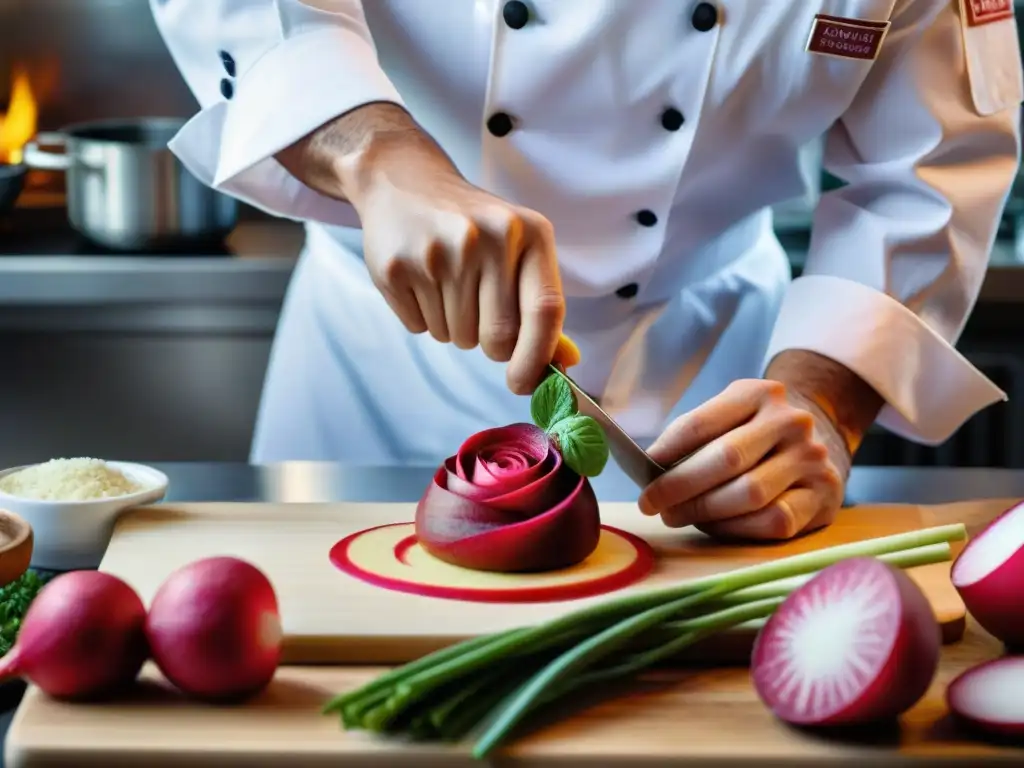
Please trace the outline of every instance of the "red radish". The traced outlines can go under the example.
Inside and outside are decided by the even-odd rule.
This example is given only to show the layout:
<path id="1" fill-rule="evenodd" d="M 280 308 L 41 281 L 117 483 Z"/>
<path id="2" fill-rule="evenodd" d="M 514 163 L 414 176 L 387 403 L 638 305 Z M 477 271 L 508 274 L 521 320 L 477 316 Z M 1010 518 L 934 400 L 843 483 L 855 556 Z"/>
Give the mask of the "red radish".
<path id="1" fill-rule="evenodd" d="M 1016 737 L 1024 737 L 1024 657 L 1005 657 L 990 661 L 963 672 L 947 688 L 947 703 L 954 715 L 971 725 L 994 735 Z"/>
<path id="2" fill-rule="evenodd" d="M 109 574 L 93 571 L 75 571 L 56 577 L 40 591 L 26 613 L 15 645 L 0 662 L 0 678 L 19 677 L 26 679 L 54 698 L 81 700 L 101 698 L 124 689 L 135 680 L 147 656 L 145 632 L 145 608 L 138 594 L 122 580 Z"/>
<path id="3" fill-rule="evenodd" d="M 282 632 L 277 599 L 272 584 L 259 568 L 233 557 L 215 557 L 196 561 L 173 572 L 160 587 L 151 603 L 146 629 L 153 659 L 167 679 L 185 693 L 198 698 L 213 701 L 239 700 L 262 691 L 272 680 L 280 660 Z"/>
<path id="4" fill-rule="evenodd" d="M 1010 646 L 1024 646 L 1024 601 L 1020 598 L 1024 590 L 1024 502 L 1006 511 L 970 540 L 952 566 L 951 578 L 972 617 L 987 631 Z"/>
<path id="5" fill-rule="evenodd" d="M 907 710 L 925 694 L 937 670 L 942 632 L 927 599 L 917 585 L 903 572 L 872 558 L 852 558 L 827 567 L 807 583 L 793 592 L 759 632 L 753 652 L 751 672 L 757 693 L 777 717 L 792 724 L 806 726 L 832 726 L 851 725 L 890 719 Z"/>

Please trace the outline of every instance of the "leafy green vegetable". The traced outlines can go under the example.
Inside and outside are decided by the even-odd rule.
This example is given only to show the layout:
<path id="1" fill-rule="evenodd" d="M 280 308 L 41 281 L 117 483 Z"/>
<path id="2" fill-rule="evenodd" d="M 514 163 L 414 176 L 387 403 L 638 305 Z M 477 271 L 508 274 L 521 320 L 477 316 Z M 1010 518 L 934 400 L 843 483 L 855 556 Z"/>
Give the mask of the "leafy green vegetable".
<path id="1" fill-rule="evenodd" d="M 822 568 L 851 557 L 876 557 L 896 567 L 910 568 L 951 559 L 950 542 L 966 538 L 964 525 L 949 525 L 832 547 L 661 588 L 633 593 L 571 612 L 549 622 L 475 638 L 439 651 L 387 672 L 359 689 L 345 693 L 326 705 L 324 712 L 341 712 L 344 728 L 410 735 L 423 740 L 456 740 L 483 726 L 472 754 L 483 759 L 508 738 L 512 729 L 540 706 L 585 686 L 593 686 L 631 675 L 672 656 L 693 643 L 737 625 L 769 616 L 786 596 Z"/>
<path id="2" fill-rule="evenodd" d="M 609 448 L 604 431 L 598 422 L 591 417 L 577 414 L 561 419 L 552 426 L 549 431 L 556 439 L 565 463 L 578 474 L 585 477 L 595 477 L 602 472 L 609 458 Z"/>
<path id="3" fill-rule="evenodd" d="M 534 422 L 539 428 L 549 432 L 556 423 L 577 413 L 578 406 L 575 395 L 567 382 L 559 375 L 550 373 L 541 383 L 534 392 L 531 399 L 531 416 Z"/>
<path id="4" fill-rule="evenodd" d="M 531 399 L 531 416 L 535 424 L 554 438 L 567 465 L 578 474 L 585 477 L 595 477 L 603 471 L 609 456 L 609 448 L 604 431 L 598 422 L 591 417 L 579 414 L 576 396 L 568 383 L 562 376 L 552 372 L 544 380 L 535 391 Z"/>
<path id="5" fill-rule="evenodd" d="M 0 656 L 7 654 L 13 646 L 21 627 L 21 623 L 29 606 L 43 586 L 48 582 L 50 577 L 41 575 L 35 571 L 29 570 L 19 578 L 0 589 Z"/>

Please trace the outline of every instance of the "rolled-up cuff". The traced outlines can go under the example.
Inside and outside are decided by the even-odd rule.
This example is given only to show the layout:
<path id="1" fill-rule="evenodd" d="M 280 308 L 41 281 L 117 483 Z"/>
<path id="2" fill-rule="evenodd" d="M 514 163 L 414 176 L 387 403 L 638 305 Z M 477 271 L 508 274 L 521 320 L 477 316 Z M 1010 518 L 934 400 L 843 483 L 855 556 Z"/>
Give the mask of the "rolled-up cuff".
<path id="1" fill-rule="evenodd" d="M 787 292 L 767 351 L 766 365 L 778 354 L 789 349 L 810 351 L 840 363 L 873 387 L 887 401 L 877 421 L 881 426 L 909 440 L 928 445 L 942 444 L 979 410 L 1006 399 L 1006 395 L 945 340 L 906 307 L 885 294 L 853 281 L 832 276 L 814 275 L 796 279 Z"/>
<path id="2" fill-rule="evenodd" d="M 274 215 L 344 226 L 359 226 L 358 218 L 350 205 L 322 195 L 296 180 L 273 156 L 322 125 L 360 106 L 381 101 L 403 105 L 400 95 L 380 67 L 372 44 L 355 32 L 339 26 L 303 33 L 281 41 L 264 55 L 239 80 L 233 100 L 217 104 L 198 113 L 174 138 L 169 147 L 193 174 L 212 187 Z"/>

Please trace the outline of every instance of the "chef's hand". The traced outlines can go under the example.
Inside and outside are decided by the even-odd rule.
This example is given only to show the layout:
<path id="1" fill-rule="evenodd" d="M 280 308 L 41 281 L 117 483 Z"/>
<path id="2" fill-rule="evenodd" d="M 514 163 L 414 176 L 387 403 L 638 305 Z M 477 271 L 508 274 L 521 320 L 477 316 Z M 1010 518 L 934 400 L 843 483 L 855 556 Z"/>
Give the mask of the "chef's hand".
<path id="1" fill-rule="evenodd" d="M 358 206 L 364 230 L 365 260 L 373 281 L 407 329 L 413 333 L 429 332 L 434 338 L 467 350 L 479 345 L 490 359 L 508 363 L 507 374 L 509 386 L 517 394 L 529 394 L 540 380 L 547 363 L 552 359 L 565 314 L 551 223 L 536 212 L 506 202 L 468 183 L 438 149 L 414 145 L 396 145 L 377 160 L 375 179 Z"/>
<path id="2" fill-rule="evenodd" d="M 642 491 L 639 508 L 647 515 L 659 515 L 670 528 L 693 525 L 710 535 L 723 538 L 786 539 L 829 524 L 841 506 L 851 459 L 843 437 L 819 407 L 777 380 L 741 380 L 733 383 L 721 394 L 674 421 L 648 451 L 662 466 L 676 465 Z"/>
<path id="3" fill-rule="evenodd" d="M 428 332 L 436 339 L 466 350 L 478 346 L 493 360 L 506 363 L 509 388 L 517 394 L 529 394 L 540 381 L 557 345 L 565 312 L 552 226 L 541 214 L 503 200 L 467 182 L 441 148 L 401 108 L 390 104 L 371 104 L 345 115 L 278 157 L 288 170 L 316 189 L 351 202 L 361 218 L 364 236 L 364 256 L 371 278 L 401 322 L 412 333 Z"/>

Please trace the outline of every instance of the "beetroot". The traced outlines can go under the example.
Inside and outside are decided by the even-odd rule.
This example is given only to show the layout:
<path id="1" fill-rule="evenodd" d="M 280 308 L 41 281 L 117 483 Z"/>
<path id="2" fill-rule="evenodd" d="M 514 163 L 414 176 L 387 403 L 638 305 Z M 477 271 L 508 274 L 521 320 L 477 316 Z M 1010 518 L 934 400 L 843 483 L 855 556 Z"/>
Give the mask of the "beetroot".
<path id="1" fill-rule="evenodd" d="M 760 631 L 754 647 L 751 670 L 756 692 L 777 717 L 790 723 L 805 726 L 833 726 L 861 724 L 893 718 L 910 708 L 925 694 L 937 670 L 941 644 L 941 631 L 927 598 L 909 576 L 897 569 L 872 558 L 855 558 L 832 564 L 790 595 Z"/>
<path id="2" fill-rule="evenodd" d="M 0 662 L 0 678 L 23 677 L 54 698 L 73 700 L 99 699 L 120 692 L 135 680 L 147 656 L 145 632 L 145 608 L 138 594 L 122 580 L 109 574 L 93 571 L 75 571 L 56 577 L 40 591 L 26 613 L 15 645 Z"/>
<path id="3" fill-rule="evenodd" d="M 1011 647 L 1024 646 L 1024 602 L 1020 599 L 1024 588 L 1024 502 L 1013 507 L 1001 515 L 968 543 L 952 567 L 951 578 L 972 617 L 987 631 Z"/>
<path id="4" fill-rule="evenodd" d="M 215 557 L 194 562 L 175 571 L 164 582 L 152 600 L 146 626 L 152 657 L 166 678 L 186 694 L 209 701 L 230 701 L 244 699 L 261 691 L 271 682 L 280 660 L 282 633 L 277 598 L 269 579 L 255 566 L 233 557 Z"/>
<path id="5" fill-rule="evenodd" d="M 588 480 L 567 467 L 549 435 L 534 425 L 524 423 L 486 430 L 473 435 L 439 468 L 419 503 L 416 514 L 416 533 L 420 546 L 439 559 L 469 569 L 504 572 L 533 572 L 566 568 L 582 561 L 595 550 L 601 532 L 597 499 Z"/>
<path id="6" fill-rule="evenodd" d="M 1024 657 L 1004 657 L 984 663 L 963 672 L 947 687 L 946 697 L 949 708 L 957 718 L 978 729 L 996 736 L 1021 739 L 1024 735 Z"/>

